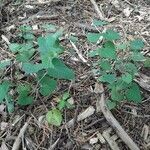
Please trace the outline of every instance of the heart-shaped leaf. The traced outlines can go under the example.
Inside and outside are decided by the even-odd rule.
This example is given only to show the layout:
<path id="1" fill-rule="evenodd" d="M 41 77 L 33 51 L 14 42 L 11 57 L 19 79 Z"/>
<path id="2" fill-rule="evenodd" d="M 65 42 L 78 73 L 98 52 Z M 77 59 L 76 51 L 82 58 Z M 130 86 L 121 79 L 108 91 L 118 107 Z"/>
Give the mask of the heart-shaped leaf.
<path id="1" fill-rule="evenodd" d="M 88 33 L 87 36 L 88 41 L 92 43 L 97 43 L 97 42 L 102 35 L 101 33 Z"/>
<path id="2" fill-rule="evenodd" d="M 140 103 L 142 100 L 142 98 L 138 84 L 134 83 L 132 83 L 131 87 L 127 90 L 126 95 L 127 100 L 130 101 L 137 103 Z"/>
<path id="3" fill-rule="evenodd" d="M 56 109 L 52 109 L 52 110 L 47 112 L 46 117 L 46 119 L 48 123 L 56 126 L 60 126 L 63 118 L 62 119 L 62 115 L 60 111 L 61 110 Z"/>
<path id="4" fill-rule="evenodd" d="M 103 26 L 108 24 L 108 22 L 100 20 L 94 19 L 92 23 L 92 25 L 97 26 Z"/>
<path id="5" fill-rule="evenodd" d="M 5 97 L 8 93 L 9 89 L 11 85 L 9 81 L 3 81 L 0 85 L 0 104 L 2 102 Z"/>
<path id="6" fill-rule="evenodd" d="M 75 78 L 74 72 L 70 69 L 60 60 L 56 58 L 55 57 L 52 61 L 52 63 L 54 67 L 55 68 L 49 68 L 48 71 L 48 75 L 54 78 L 62 79 L 66 79 L 71 80 Z"/>
<path id="7" fill-rule="evenodd" d="M 113 42 L 109 41 L 105 43 L 103 47 L 104 48 L 99 49 L 99 55 L 102 57 L 106 58 L 115 59 L 116 57 L 115 47 Z"/>
<path id="8" fill-rule="evenodd" d="M 136 39 L 130 42 L 130 49 L 134 51 L 136 51 L 141 50 L 144 46 L 144 42 L 140 39 Z"/>
<path id="9" fill-rule="evenodd" d="M 40 93 L 44 96 L 48 96 L 49 95 L 56 89 L 57 85 L 57 81 L 53 79 L 52 79 L 48 76 L 46 76 L 42 78 L 40 82 Z"/>
<path id="10" fill-rule="evenodd" d="M 107 40 L 111 41 L 120 39 L 120 36 L 118 32 L 111 30 L 107 30 L 104 34 L 103 32 L 103 37 Z"/>
<path id="11" fill-rule="evenodd" d="M 128 73 L 126 73 L 122 75 L 122 80 L 128 84 L 132 82 L 132 75 Z"/>

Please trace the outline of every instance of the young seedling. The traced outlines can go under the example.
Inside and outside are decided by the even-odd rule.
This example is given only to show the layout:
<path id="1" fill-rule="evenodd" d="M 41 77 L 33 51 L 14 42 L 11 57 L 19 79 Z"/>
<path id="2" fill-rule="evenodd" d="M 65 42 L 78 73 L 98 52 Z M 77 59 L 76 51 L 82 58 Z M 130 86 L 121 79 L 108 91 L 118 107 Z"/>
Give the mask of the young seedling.
<path id="1" fill-rule="evenodd" d="M 90 57 L 96 57 L 100 59 L 95 63 L 94 64 L 94 72 L 96 76 L 99 76 L 98 79 L 99 82 L 104 82 L 107 87 L 109 91 L 109 100 L 107 100 L 107 104 L 110 109 L 111 109 L 115 108 L 118 103 L 122 101 L 127 101 L 137 103 L 141 103 L 142 99 L 142 98 L 139 86 L 134 80 L 135 77 L 138 72 L 140 63 L 146 62 L 145 63 L 145 65 L 148 66 L 147 64 L 148 64 L 146 59 L 141 52 L 142 48 L 143 50 L 144 45 L 143 41 L 141 39 L 137 39 L 124 43 L 118 44 L 118 40 L 122 39 L 121 38 L 118 32 L 117 32 L 113 30 L 106 30 L 106 32 L 102 33 L 93 33 L 91 32 L 87 34 L 87 39 L 90 43 L 97 44 L 100 37 L 103 39 L 103 44 L 99 46 L 100 45 L 98 45 L 96 50 L 91 51 L 89 54 Z"/>
<path id="2" fill-rule="evenodd" d="M 33 33 L 32 27 L 28 26 L 22 26 L 18 29 L 20 30 L 19 38 L 20 43 L 11 43 L 9 46 L 10 51 L 16 58 L 11 60 L 10 59 L 1 61 L 0 64 L 0 69 L 2 74 L 6 67 L 10 66 L 12 61 L 16 65 L 14 71 L 13 69 L 13 73 L 16 79 L 20 75 L 26 78 L 32 77 L 32 81 L 30 82 L 15 80 L 15 83 L 12 84 L 12 80 L 7 80 L 6 82 L 3 78 L 0 87 L 0 93 L 4 93 L 0 97 L 0 103 L 6 103 L 9 112 L 13 110 L 12 108 L 15 101 L 20 105 L 28 105 L 33 103 L 35 96 L 37 92 L 44 96 L 49 96 L 57 87 L 57 81 L 60 79 L 73 80 L 75 76 L 73 70 L 66 66 L 62 60 L 60 59 L 60 55 L 64 52 L 64 48 L 61 46 L 59 38 L 62 36 L 64 30 L 60 29 L 52 34 L 36 38 Z M 13 93 L 15 93 L 15 96 L 9 93 L 13 88 Z M 50 25 L 51 26 L 45 26 L 52 29 L 54 29 L 54 26 Z"/>
<path id="3" fill-rule="evenodd" d="M 58 103 L 57 108 L 53 108 L 53 109 L 47 112 L 46 117 L 47 122 L 52 125 L 59 126 L 60 126 L 63 120 L 63 116 L 62 118 L 63 114 L 62 113 L 63 109 L 67 108 L 70 109 L 74 107 L 74 105 L 69 103 L 68 101 L 70 97 L 69 93 L 67 91 L 66 94 L 65 92 L 59 100 Z"/>

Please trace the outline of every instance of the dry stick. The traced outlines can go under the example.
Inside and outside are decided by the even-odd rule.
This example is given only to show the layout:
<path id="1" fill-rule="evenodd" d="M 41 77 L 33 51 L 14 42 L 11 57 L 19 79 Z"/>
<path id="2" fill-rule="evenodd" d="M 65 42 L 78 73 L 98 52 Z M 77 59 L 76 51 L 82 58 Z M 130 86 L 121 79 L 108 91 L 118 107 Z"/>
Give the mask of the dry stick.
<path id="1" fill-rule="evenodd" d="M 12 150 L 19 150 L 19 148 L 21 143 L 21 138 L 22 138 L 22 136 L 23 136 L 29 124 L 29 121 L 24 124 L 24 126 L 21 129 L 18 136 L 17 137 L 13 145 Z M 30 119 L 29 119 L 30 120 Z"/>
<path id="2" fill-rule="evenodd" d="M 95 1 L 96 0 L 90 0 L 94 7 L 97 13 L 98 14 L 100 19 L 103 20 L 104 20 L 103 14 L 102 13 L 98 7 L 98 6 Z"/>
<path id="3" fill-rule="evenodd" d="M 100 96 L 99 104 L 102 112 L 104 116 L 108 122 L 114 129 L 119 136 L 126 145 L 132 150 L 140 150 L 138 146 L 136 144 L 124 130 L 122 127 L 114 117 L 111 112 L 106 105 L 105 100 L 104 91 Z"/>
<path id="4" fill-rule="evenodd" d="M 25 4 L 30 5 L 41 5 L 50 4 L 52 2 L 58 2 L 62 0 L 46 0 L 48 1 L 43 1 L 39 2 L 41 1 L 37 2 L 28 2 Z"/>
<path id="5" fill-rule="evenodd" d="M 70 42 L 72 46 L 81 60 L 82 60 L 83 63 L 87 63 L 87 61 L 82 55 L 74 43 L 70 40 Z M 88 65 L 89 67 L 89 64 Z"/>
<path id="6" fill-rule="evenodd" d="M 89 117 L 94 114 L 95 110 L 93 106 L 89 106 L 87 109 L 80 113 L 77 117 L 77 122 L 81 121 L 87 118 L 88 117 Z M 76 118 L 72 119 L 68 122 L 67 123 L 66 125 L 70 128 L 71 127 L 74 125 L 74 119 Z"/>

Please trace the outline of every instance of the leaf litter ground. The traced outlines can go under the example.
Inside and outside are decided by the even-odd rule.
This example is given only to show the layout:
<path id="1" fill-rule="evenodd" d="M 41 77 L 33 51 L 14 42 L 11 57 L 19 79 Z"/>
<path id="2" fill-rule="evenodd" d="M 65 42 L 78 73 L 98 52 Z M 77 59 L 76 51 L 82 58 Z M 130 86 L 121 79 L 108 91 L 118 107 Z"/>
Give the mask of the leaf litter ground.
<path id="1" fill-rule="evenodd" d="M 111 128 L 101 113 L 102 112 L 95 112 L 89 117 L 81 121 L 75 123 L 72 128 L 67 128 L 65 125 L 58 128 L 54 127 L 50 127 L 41 121 L 44 114 L 52 107 L 56 105 L 58 97 L 69 89 L 72 97 L 75 103 L 75 108 L 71 110 L 66 109 L 64 112 L 64 124 L 73 119 L 77 120 L 77 115 L 84 111 L 89 107 L 92 106 L 96 109 L 97 98 L 94 93 L 99 89 L 95 82 L 90 72 L 91 68 L 80 61 L 71 44 L 62 39 L 62 44 L 65 45 L 70 53 L 66 52 L 63 56 L 63 60 L 75 70 L 76 74 L 76 78 L 75 82 L 71 84 L 68 81 L 60 82 L 56 92 L 52 96 L 43 98 L 38 93 L 37 97 L 37 101 L 32 105 L 24 107 L 20 107 L 16 106 L 15 111 L 10 115 L 7 114 L 6 109 L 4 105 L 0 105 L 0 144 L 1 148 L 5 148 L 12 149 L 12 146 L 23 125 L 30 119 L 29 125 L 26 130 L 22 144 L 28 149 L 49 149 L 52 144 L 57 150 L 72 149 L 110 149 L 108 142 L 103 142 L 100 135 Z M 34 32 L 35 36 L 47 34 L 44 30 L 38 27 L 46 23 L 54 24 L 59 27 L 64 27 L 66 33 L 74 35 L 80 39 L 76 44 L 76 45 L 85 58 L 90 62 L 90 58 L 87 57 L 87 53 L 95 47 L 88 45 L 85 39 L 85 33 L 88 31 L 96 31 L 90 25 L 93 19 L 98 17 L 90 1 L 85 1 L 79 0 L 75 1 L 71 0 L 67 1 L 53 2 L 44 5 L 39 3 L 33 4 L 35 1 L 29 1 L 17 2 L 7 0 L 0 9 L 1 15 L 0 34 L 5 36 L 7 40 L 3 37 L 0 42 L 0 59 L 2 60 L 13 57 L 8 51 L 7 38 L 10 42 L 17 42 L 18 28 L 21 25 L 25 24 L 30 25 L 35 29 Z M 140 0 L 140 1 L 135 0 L 133 1 L 116 1 L 117 3 L 106 1 L 98 1 L 97 3 L 101 8 L 105 16 L 110 19 L 111 22 L 109 28 L 115 28 L 123 34 L 127 39 L 131 40 L 138 37 L 142 38 L 145 43 L 145 47 L 143 51 L 148 57 L 149 55 L 150 40 L 149 35 L 150 10 L 149 8 L 150 4 L 149 0 L 144 1 Z M 115 117 L 125 130 L 138 145 L 143 150 L 150 148 L 150 135 L 149 131 L 150 123 L 150 114 L 149 107 L 150 103 L 149 92 L 141 88 L 143 95 L 143 102 L 139 105 L 128 103 L 123 103 L 112 112 Z M 121 150 L 125 150 L 128 149 L 126 145 L 117 138 L 116 142 L 119 146 Z M 150 73 L 148 69 L 142 68 L 141 73 L 146 75 L 149 77 Z M 6 79 L 8 74 L 13 73 L 13 66 L 5 72 Z M 29 82 L 33 79 L 26 78 L 23 74 L 19 79 Z M 50 32 L 55 31 L 55 27 L 51 26 Z M 110 136 L 114 135 L 115 131 L 111 131 Z M 99 29 L 103 32 L 103 27 Z"/>

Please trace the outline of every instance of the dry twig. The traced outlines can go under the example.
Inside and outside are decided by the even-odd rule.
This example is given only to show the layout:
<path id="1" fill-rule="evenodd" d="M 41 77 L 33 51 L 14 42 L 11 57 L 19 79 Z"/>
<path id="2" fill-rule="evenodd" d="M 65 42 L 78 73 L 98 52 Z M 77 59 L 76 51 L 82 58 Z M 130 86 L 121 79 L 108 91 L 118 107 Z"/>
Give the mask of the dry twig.
<path id="1" fill-rule="evenodd" d="M 87 63 L 87 61 L 82 55 L 76 46 L 71 40 L 70 42 L 71 44 L 74 49 L 79 57 L 82 61 L 84 64 L 85 62 L 88 66 L 90 64 L 87 64 Z"/>
<path id="2" fill-rule="evenodd" d="M 17 137 L 13 145 L 12 150 L 19 150 L 19 148 L 21 143 L 22 136 L 24 136 L 24 134 L 29 124 L 29 121 L 24 124 L 24 126 L 21 129 L 18 136 Z M 30 119 L 29 119 L 30 120 Z"/>
<path id="3" fill-rule="evenodd" d="M 101 110 L 106 119 L 110 125 L 111 125 L 118 135 L 127 146 L 132 150 L 140 150 L 136 143 L 134 143 L 134 142 L 130 137 L 124 130 L 117 120 L 116 120 L 110 111 L 107 107 L 105 103 L 105 99 L 104 92 L 100 95 L 100 99 L 99 101 L 100 105 L 99 105 L 101 108 Z"/>
<path id="4" fill-rule="evenodd" d="M 98 7 L 98 6 L 95 1 L 96 0 L 90 0 L 94 7 L 97 13 L 98 14 L 100 19 L 103 20 L 104 20 L 103 14 L 102 13 Z"/>
<path id="5" fill-rule="evenodd" d="M 62 0 L 49 0 L 45 1 L 41 0 L 36 1 L 38 2 L 28 2 L 25 4 L 30 5 L 28 4 L 35 5 L 43 5 L 50 4 L 52 2 L 58 2 Z"/>

